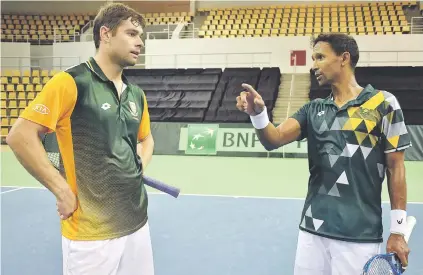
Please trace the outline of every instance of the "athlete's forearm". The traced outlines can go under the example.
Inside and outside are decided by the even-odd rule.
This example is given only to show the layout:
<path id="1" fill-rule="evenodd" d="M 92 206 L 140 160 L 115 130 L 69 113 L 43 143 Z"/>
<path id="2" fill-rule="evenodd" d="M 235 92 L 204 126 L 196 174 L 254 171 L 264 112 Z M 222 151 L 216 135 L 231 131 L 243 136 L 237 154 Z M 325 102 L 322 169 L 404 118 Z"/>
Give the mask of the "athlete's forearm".
<path id="1" fill-rule="evenodd" d="M 39 138 L 38 133 L 31 131 L 24 131 L 21 129 L 17 129 L 10 133 L 7 138 L 7 142 L 18 160 L 27 171 L 37 180 L 55 195 L 57 199 L 62 198 L 69 190 L 69 186 L 66 181 L 54 167 L 49 160 L 46 152 Z"/>
<path id="2" fill-rule="evenodd" d="M 281 142 L 282 138 L 280 133 L 272 123 L 270 123 L 263 129 L 255 129 L 256 134 L 259 140 L 266 150 L 273 150 L 278 148 L 282 145 Z"/>
<path id="3" fill-rule="evenodd" d="M 143 169 L 147 169 L 146 168 L 149 164 L 152 158 L 153 153 L 154 149 L 154 140 L 151 134 L 148 137 L 139 143 L 137 145 L 137 152 L 140 157 L 142 161 Z"/>
<path id="4" fill-rule="evenodd" d="M 391 209 L 397 209 L 406 210 L 407 196 L 407 192 L 405 174 L 405 168 L 404 163 L 399 163 L 392 167 L 388 167 L 387 172 L 388 191 L 389 193 L 391 205 Z"/>

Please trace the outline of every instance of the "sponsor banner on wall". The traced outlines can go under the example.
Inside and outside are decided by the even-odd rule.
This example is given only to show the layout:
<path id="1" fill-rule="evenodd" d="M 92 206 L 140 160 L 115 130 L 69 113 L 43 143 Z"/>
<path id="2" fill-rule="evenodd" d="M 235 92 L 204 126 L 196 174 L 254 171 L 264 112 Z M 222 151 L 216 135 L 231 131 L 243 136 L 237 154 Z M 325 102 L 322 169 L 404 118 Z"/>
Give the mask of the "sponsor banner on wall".
<path id="1" fill-rule="evenodd" d="M 187 127 L 181 128 L 179 144 L 179 150 L 183 151 L 188 155 L 215 155 L 219 152 L 268 152 L 261 144 L 253 128 L 223 128 L 219 127 L 219 124 L 189 124 Z M 270 152 L 279 153 L 307 153 L 307 140 L 293 142 Z"/>

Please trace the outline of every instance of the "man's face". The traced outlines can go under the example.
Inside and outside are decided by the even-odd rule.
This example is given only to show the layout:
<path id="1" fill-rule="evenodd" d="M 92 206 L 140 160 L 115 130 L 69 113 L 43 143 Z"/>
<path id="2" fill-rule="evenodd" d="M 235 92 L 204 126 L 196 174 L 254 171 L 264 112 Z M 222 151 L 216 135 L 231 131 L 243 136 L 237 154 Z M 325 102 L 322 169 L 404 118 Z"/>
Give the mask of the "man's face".
<path id="1" fill-rule="evenodd" d="M 318 42 L 313 49 L 313 53 L 312 57 L 313 61 L 313 66 L 312 68 L 315 73 L 317 81 L 320 86 L 327 84 L 331 84 L 338 79 L 341 73 L 342 69 L 342 65 L 345 60 L 343 60 L 343 55 L 339 56 L 336 55 L 329 43 L 325 42 Z"/>
<path id="2" fill-rule="evenodd" d="M 141 49 L 144 45 L 141 38 L 143 34 L 143 30 L 141 26 L 134 25 L 131 21 L 131 17 L 121 23 L 115 32 L 115 35 L 110 38 L 110 52 L 111 56 L 115 62 L 121 65 L 122 67 L 133 66 L 137 63 L 138 56 L 140 55 Z"/>

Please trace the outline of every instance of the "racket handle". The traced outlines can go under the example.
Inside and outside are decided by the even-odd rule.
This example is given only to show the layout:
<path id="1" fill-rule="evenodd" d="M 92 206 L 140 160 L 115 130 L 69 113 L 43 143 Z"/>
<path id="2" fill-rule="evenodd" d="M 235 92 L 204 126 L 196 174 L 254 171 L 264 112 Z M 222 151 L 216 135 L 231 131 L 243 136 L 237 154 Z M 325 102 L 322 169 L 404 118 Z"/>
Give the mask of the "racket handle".
<path id="1" fill-rule="evenodd" d="M 172 196 L 176 198 L 179 196 L 180 190 L 180 189 L 166 184 L 160 181 L 154 179 L 150 177 L 143 175 L 143 183 L 153 188 L 163 192 Z"/>
<path id="2" fill-rule="evenodd" d="M 406 218 L 407 224 L 407 229 L 404 236 L 405 242 L 406 240 L 407 244 L 410 237 L 415 225 L 416 225 L 416 218 L 413 216 L 407 216 L 407 220 Z"/>

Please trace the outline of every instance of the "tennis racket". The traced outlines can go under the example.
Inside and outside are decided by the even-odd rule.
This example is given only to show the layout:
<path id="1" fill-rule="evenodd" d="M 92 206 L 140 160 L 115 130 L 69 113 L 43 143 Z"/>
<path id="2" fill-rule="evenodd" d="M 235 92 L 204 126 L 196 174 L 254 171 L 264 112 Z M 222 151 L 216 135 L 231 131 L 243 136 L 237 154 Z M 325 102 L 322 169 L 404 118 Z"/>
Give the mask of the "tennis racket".
<path id="1" fill-rule="evenodd" d="M 368 261 L 365 265 L 363 269 L 363 275 L 399 275 L 403 274 L 404 270 L 399 259 L 395 253 L 388 253 L 386 254 L 379 254 L 374 256 L 370 259 Z M 408 216 L 406 221 L 407 223 L 407 229 L 406 233 L 404 237 L 406 242 L 408 243 L 409 238 L 411 234 L 416 223 L 416 218 L 412 216 Z"/>
<path id="2" fill-rule="evenodd" d="M 41 139 L 43 145 L 47 153 L 47 155 L 50 161 L 57 170 L 60 170 L 61 159 L 57 142 L 55 134 L 45 134 Z M 180 189 L 166 184 L 163 182 L 144 175 L 142 177 L 143 183 L 155 189 L 163 192 L 176 198 L 180 195 Z"/>

